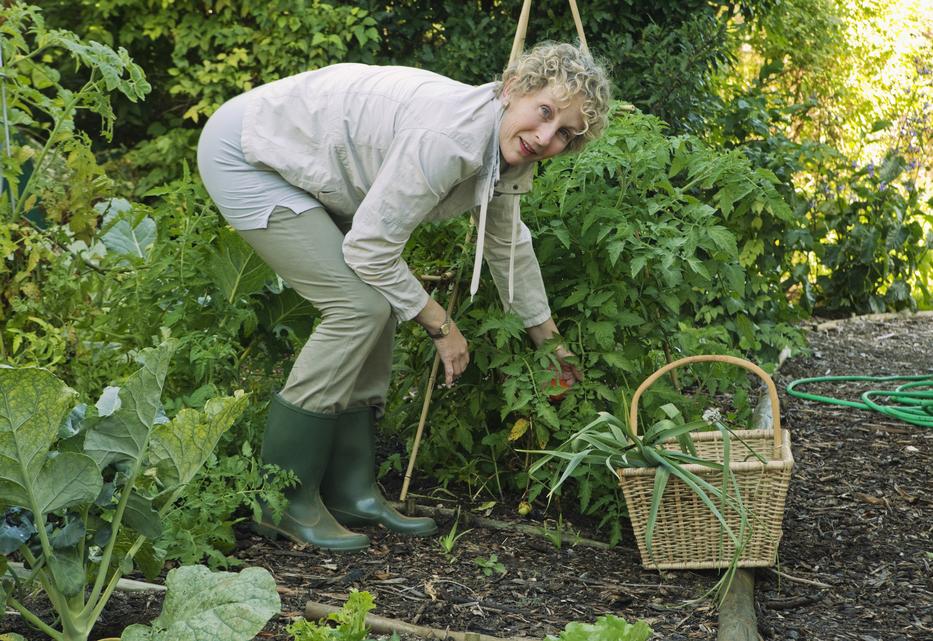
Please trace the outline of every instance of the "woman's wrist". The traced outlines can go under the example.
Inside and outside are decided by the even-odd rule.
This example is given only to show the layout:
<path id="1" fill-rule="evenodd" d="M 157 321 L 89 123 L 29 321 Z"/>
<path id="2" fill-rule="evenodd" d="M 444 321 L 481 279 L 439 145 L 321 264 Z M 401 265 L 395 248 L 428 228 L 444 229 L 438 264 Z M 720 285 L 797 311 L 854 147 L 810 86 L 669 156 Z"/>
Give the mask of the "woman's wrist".
<path id="1" fill-rule="evenodd" d="M 439 340 L 447 337 L 451 332 L 455 324 L 453 320 L 449 316 L 445 316 L 445 319 L 434 329 L 428 326 L 424 326 L 429 337 L 434 340 Z"/>
<path id="2" fill-rule="evenodd" d="M 526 328 L 526 332 L 535 344 L 536 347 L 539 347 L 549 339 L 560 336 L 556 325 L 552 319 L 549 319 L 543 323 Z"/>
<path id="3" fill-rule="evenodd" d="M 419 324 L 424 328 L 427 334 L 433 338 L 442 338 L 450 333 L 450 331 L 453 327 L 453 323 L 446 311 L 441 305 L 430 298 L 427 304 L 414 319 Z"/>

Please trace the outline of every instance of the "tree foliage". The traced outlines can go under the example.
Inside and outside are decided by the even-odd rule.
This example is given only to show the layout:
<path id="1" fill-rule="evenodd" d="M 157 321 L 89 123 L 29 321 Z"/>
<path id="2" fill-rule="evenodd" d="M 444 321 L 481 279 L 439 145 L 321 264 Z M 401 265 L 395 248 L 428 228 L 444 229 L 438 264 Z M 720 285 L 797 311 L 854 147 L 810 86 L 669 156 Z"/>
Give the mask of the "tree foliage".
<path id="1" fill-rule="evenodd" d="M 799 255 L 788 279 L 805 307 L 838 313 L 910 309 L 931 302 L 933 231 L 933 161 L 929 152 L 933 138 L 933 32 L 928 30 L 933 10 L 923 2 L 799 0 L 779 4 L 744 32 L 740 72 L 720 81 L 727 105 L 720 131 L 725 144 L 743 147 L 759 163 L 768 163 L 781 175 L 788 200 L 809 224 L 792 239 Z"/>
<path id="2" fill-rule="evenodd" d="M 254 87 L 296 73 L 344 61 L 374 62 L 380 37 L 374 20 L 361 8 L 347 4 L 314 0 L 252 0 L 241 2 L 210 0 L 196 3 L 156 0 L 68 0 L 46 3 L 48 19 L 83 36 L 131 51 L 134 59 L 145 68 L 154 86 L 153 96 L 143 105 L 125 105 L 120 115 L 123 126 L 121 141 L 134 149 L 116 162 L 136 195 L 152 187 L 179 177 L 182 160 L 193 164 L 197 136 L 205 120 L 225 101 Z"/>

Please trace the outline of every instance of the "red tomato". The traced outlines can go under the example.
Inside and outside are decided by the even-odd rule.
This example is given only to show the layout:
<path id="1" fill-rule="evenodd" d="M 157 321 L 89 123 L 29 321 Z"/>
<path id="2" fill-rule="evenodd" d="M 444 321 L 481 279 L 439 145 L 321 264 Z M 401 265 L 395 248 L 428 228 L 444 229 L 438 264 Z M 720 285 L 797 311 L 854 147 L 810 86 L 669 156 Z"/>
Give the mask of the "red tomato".
<path id="1" fill-rule="evenodd" d="M 566 389 L 572 386 L 573 376 L 571 368 L 567 365 L 563 365 L 559 374 L 555 366 L 548 367 L 553 374 L 550 384 L 550 388 L 559 387 Z M 550 394 L 548 399 L 552 402 L 560 402 L 566 397 L 565 393 Z"/>

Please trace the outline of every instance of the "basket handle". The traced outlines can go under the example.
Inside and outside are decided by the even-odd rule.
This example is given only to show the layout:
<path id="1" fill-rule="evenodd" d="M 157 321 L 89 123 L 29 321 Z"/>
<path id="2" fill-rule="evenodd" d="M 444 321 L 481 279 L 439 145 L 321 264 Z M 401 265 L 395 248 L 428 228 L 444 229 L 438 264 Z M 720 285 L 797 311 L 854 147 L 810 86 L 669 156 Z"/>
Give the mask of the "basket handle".
<path id="1" fill-rule="evenodd" d="M 510 65 L 516 61 L 521 54 L 524 46 L 529 18 L 531 5 L 531 0 L 524 0 L 514 38 L 508 64 Z M 569 0 L 570 8 L 580 42 L 581 50 L 585 53 L 589 53 L 585 35 L 579 11 L 575 0 Z"/>
<path id="2" fill-rule="evenodd" d="M 642 382 L 633 395 L 630 411 L 630 424 L 633 432 L 637 434 L 638 403 L 643 392 L 662 376 L 669 371 L 687 364 L 699 362 L 724 362 L 741 367 L 754 373 L 764 381 L 767 387 L 771 403 L 771 410 L 774 434 L 774 448 L 779 449 L 782 443 L 782 434 L 778 396 L 776 387 L 770 376 L 757 365 L 747 360 L 727 355 L 698 355 L 683 358 L 667 364 L 659 369 Z"/>

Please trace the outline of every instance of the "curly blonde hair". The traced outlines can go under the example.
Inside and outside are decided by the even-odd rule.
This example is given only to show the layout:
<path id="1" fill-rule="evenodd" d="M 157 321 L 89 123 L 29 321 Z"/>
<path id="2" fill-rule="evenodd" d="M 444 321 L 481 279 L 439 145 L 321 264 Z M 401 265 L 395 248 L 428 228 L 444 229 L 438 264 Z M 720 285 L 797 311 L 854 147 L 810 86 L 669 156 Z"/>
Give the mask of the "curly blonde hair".
<path id="1" fill-rule="evenodd" d="M 543 42 L 525 52 L 505 70 L 496 91 L 500 96 L 506 84 L 518 95 L 527 95 L 550 86 L 555 92 L 557 99 L 564 104 L 568 104 L 579 95 L 583 102 L 582 112 L 585 123 L 584 130 L 574 137 L 568 145 L 568 151 L 579 151 L 589 142 L 599 137 L 607 124 L 611 98 L 610 82 L 605 68 L 588 53 L 576 46 L 566 43 Z"/>

